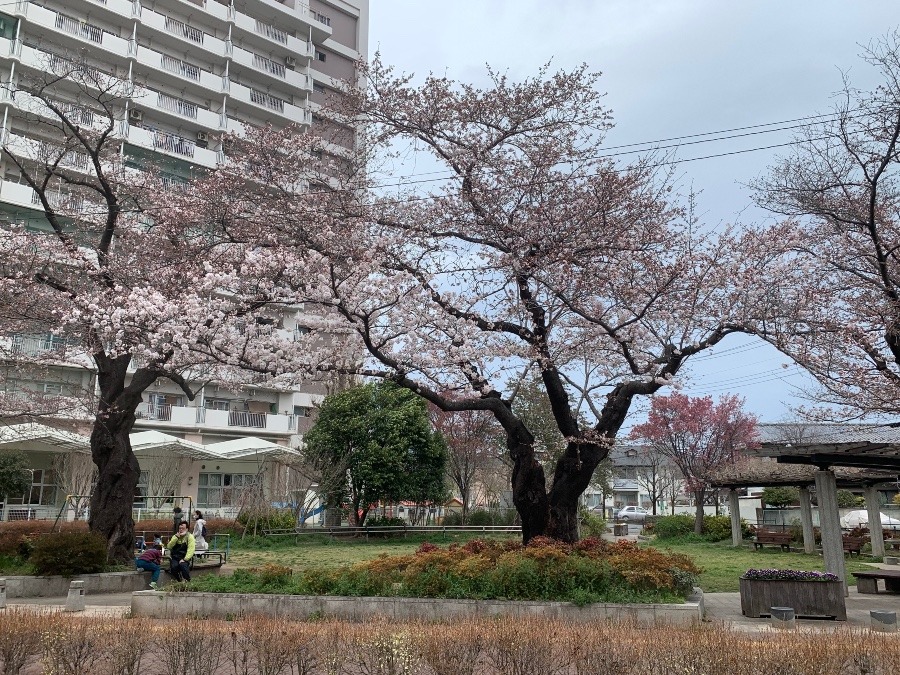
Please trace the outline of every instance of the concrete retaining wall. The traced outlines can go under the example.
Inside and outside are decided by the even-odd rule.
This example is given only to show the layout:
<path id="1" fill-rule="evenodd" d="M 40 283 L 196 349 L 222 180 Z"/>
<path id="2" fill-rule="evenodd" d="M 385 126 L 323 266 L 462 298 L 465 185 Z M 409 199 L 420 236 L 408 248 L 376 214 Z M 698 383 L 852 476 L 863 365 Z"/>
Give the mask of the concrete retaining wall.
<path id="1" fill-rule="evenodd" d="M 209 618 L 231 618 L 249 615 L 256 615 L 301 620 L 311 616 L 340 618 L 357 621 L 380 617 L 401 621 L 421 619 L 428 620 L 447 620 L 470 617 L 501 616 L 542 616 L 574 621 L 591 621 L 603 619 L 628 619 L 650 623 L 660 622 L 685 624 L 701 621 L 703 616 L 702 593 L 693 597 L 683 605 L 656 604 L 634 605 L 596 603 L 582 607 L 567 602 L 545 602 L 403 598 L 269 595 L 265 594 L 171 593 L 142 591 L 132 594 L 132 615 L 159 619 L 191 616 Z"/>
<path id="2" fill-rule="evenodd" d="M 47 597 L 66 597 L 72 580 L 81 580 L 85 582 L 85 594 L 122 593 L 144 590 L 149 586 L 150 572 L 129 571 L 79 575 L 70 578 L 61 576 L 38 577 L 34 576 L 7 576 L 7 598 Z"/>
<path id="3" fill-rule="evenodd" d="M 125 593 L 147 590 L 151 576 L 151 572 L 134 570 L 134 571 L 78 575 L 70 578 L 61 576 L 7 576 L 7 597 L 11 599 L 16 598 L 43 597 L 66 597 L 72 580 L 83 580 L 86 595 Z M 220 574 L 221 566 L 198 567 L 191 571 L 192 578 L 212 574 Z M 164 567 L 158 583 L 162 587 L 173 581 Z"/>

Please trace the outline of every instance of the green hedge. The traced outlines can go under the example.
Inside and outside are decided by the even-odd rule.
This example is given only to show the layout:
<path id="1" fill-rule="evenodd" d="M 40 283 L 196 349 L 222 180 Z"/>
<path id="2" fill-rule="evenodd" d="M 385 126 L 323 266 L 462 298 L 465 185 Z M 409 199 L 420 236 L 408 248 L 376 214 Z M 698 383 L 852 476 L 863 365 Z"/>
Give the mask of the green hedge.
<path id="1" fill-rule="evenodd" d="M 96 533 L 82 533 L 62 532 L 41 536 L 34 544 L 28 560 L 34 567 L 36 575 L 60 575 L 69 577 L 75 575 L 102 572 L 107 566 L 107 541 Z"/>

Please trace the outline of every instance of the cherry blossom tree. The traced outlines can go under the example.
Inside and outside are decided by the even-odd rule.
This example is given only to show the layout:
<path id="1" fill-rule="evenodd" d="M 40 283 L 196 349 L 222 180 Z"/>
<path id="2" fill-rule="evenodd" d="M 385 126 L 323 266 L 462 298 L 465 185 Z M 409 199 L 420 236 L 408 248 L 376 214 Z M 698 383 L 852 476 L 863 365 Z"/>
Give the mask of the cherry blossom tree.
<path id="1" fill-rule="evenodd" d="M 41 78 L 20 79 L 14 97 L 31 133 L 49 139 L 37 142 L 11 132 L 4 136 L 3 152 L 43 213 L 39 218 L 4 223 L 0 230 L 0 324 L 5 378 L 43 372 L 61 362 L 96 374 L 97 398 L 92 384 L 70 398 L 85 403 L 80 410 L 67 405 L 65 414 L 92 417 L 91 454 L 99 474 L 90 502 L 89 528 L 107 538 L 110 560 L 131 561 L 133 549 L 132 503 L 141 470 L 128 439 L 144 392 L 161 377 L 173 381 L 192 399 L 199 384 L 212 379 L 237 387 L 249 377 L 237 366 L 250 362 L 273 379 L 285 372 L 268 365 L 286 350 L 299 354 L 306 343 L 297 343 L 275 331 L 253 330 L 260 320 L 281 313 L 286 300 L 273 291 L 273 280 L 283 275 L 287 259 L 276 254 L 251 221 L 231 222 L 199 204 L 187 178 L 176 178 L 147 163 L 137 168 L 125 160 L 121 127 L 135 85 L 102 72 L 81 61 L 55 58 Z M 36 392 L 25 385 L 1 400 L 6 415 L 49 414 Z M 289 261 L 297 275 L 314 277 L 296 250 Z M 304 377 L 309 360 L 294 365 L 286 379 Z"/>
<path id="2" fill-rule="evenodd" d="M 659 454 L 668 458 L 682 473 L 688 490 L 693 494 L 696 510 L 695 533 L 702 534 L 704 506 L 710 487 L 711 473 L 720 466 L 733 463 L 741 451 L 754 443 L 756 435 L 756 418 L 741 411 L 743 400 L 735 396 L 723 396 L 716 405 L 710 397 L 693 398 L 676 392 L 670 395 L 653 397 L 647 421 L 632 429 L 632 437 L 646 441 Z"/>
<path id="3" fill-rule="evenodd" d="M 357 336 L 369 357 L 360 370 L 410 388 L 444 411 L 488 411 L 502 427 L 513 466 L 512 490 L 526 542 L 538 534 L 575 541 L 578 500 L 614 440 L 636 397 L 650 395 L 673 382 L 687 359 L 736 331 L 754 329 L 768 316 L 773 246 L 781 233 L 754 229 L 710 231 L 694 219 L 690 201 L 680 202 L 671 175 L 652 157 L 621 166 L 603 155 L 603 138 L 612 121 L 597 87 L 599 76 L 582 67 L 570 72 L 541 72 L 518 83 L 492 70 L 485 88 L 430 75 L 418 86 L 409 77 L 397 75 L 377 60 L 364 71 L 367 87 L 346 93 L 330 115 L 357 123 L 359 156 L 332 164 L 321 187 L 303 199 L 266 204 L 266 219 L 276 228 L 295 231 L 296 244 L 322 251 L 333 264 L 329 276 L 317 278 L 328 315 L 341 317 Z M 535 434 L 512 404 L 518 386 L 537 377 L 566 446 L 548 479 L 535 451 Z M 394 158 L 422 151 L 441 166 L 440 181 L 386 195 L 379 168 Z M 290 151 L 270 152 L 277 145 L 261 137 L 255 159 L 279 175 Z M 296 214 L 318 209 L 315 229 Z"/>
<path id="4" fill-rule="evenodd" d="M 865 47 L 861 58 L 879 74 L 881 84 L 868 92 L 854 88 L 848 75 L 830 113 L 802 128 L 791 153 L 772 168 L 769 174 L 755 183 L 757 203 L 790 219 L 795 228 L 790 256 L 795 262 L 794 280 L 778 286 L 782 301 L 796 306 L 795 321 L 768 327 L 767 338 L 812 373 L 822 387 L 812 397 L 835 406 L 849 417 L 873 412 L 897 414 L 900 392 L 900 198 L 900 33 L 895 31 Z"/>

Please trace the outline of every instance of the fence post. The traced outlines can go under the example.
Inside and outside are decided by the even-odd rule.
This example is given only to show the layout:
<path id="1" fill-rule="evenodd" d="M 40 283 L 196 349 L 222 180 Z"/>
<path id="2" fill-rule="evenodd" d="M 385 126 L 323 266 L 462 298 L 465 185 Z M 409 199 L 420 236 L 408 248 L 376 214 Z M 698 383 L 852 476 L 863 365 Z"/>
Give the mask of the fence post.
<path id="1" fill-rule="evenodd" d="M 0 609 L 5 609 L 7 601 L 7 580 L 4 578 L 0 578 Z"/>

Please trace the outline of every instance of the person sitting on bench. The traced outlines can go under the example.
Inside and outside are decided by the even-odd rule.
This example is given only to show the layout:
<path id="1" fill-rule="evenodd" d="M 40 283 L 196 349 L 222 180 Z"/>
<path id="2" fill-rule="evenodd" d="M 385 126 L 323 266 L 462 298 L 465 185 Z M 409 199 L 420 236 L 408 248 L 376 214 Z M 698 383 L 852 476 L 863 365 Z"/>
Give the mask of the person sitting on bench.
<path id="1" fill-rule="evenodd" d="M 187 521 L 180 521 L 177 532 L 170 540 L 167 547 L 170 553 L 170 573 L 176 581 L 190 581 L 190 562 L 195 553 L 195 541 L 193 536 L 189 531 Z"/>

